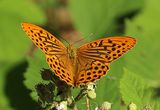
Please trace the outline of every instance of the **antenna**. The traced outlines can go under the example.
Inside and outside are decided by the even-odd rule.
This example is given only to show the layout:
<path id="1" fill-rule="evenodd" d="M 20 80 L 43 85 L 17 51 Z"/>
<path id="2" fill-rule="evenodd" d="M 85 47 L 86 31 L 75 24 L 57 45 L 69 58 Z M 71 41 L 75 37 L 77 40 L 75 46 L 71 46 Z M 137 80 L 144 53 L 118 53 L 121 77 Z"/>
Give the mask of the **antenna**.
<path id="1" fill-rule="evenodd" d="M 83 38 L 79 40 L 78 40 L 71 45 L 73 45 L 89 37 L 95 34 L 91 33 L 90 34 L 88 37 Z"/>
<path id="2" fill-rule="evenodd" d="M 58 37 L 63 40 L 69 45 L 71 44 L 67 41 L 67 40 L 60 36 Z"/>
<path id="3" fill-rule="evenodd" d="M 67 40 L 60 36 L 58 36 L 58 38 L 64 40 L 69 46 L 70 44 Z M 55 29 L 53 27 L 49 25 L 50 26 L 46 26 L 53 31 Z M 52 31 L 48 31 L 50 32 Z M 53 34 L 53 35 L 54 35 L 55 34 Z M 55 37 L 56 37 L 56 36 L 55 35 Z M 52 34 L 52 33 L 51 33 L 51 34 Z"/>

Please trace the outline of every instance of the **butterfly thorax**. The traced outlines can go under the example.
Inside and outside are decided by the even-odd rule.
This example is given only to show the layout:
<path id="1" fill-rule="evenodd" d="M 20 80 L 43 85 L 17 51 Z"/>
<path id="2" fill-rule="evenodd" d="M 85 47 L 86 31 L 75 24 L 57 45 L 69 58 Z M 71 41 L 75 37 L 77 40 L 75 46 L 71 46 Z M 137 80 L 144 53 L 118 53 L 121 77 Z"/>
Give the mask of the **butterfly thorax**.
<path id="1" fill-rule="evenodd" d="M 76 61 L 77 63 L 76 58 L 76 48 L 75 48 L 71 45 L 70 44 L 67 48 L 67 52 L 69 56 L 69 59 L 71 60 L 71 64 L 73 65 L 74 68 L 76 65 Z"/>
<path id="2" fill-rule="evenodd" d="M 69 66 L 68 64 L 68 67 L 72 67 L 71 70 L 73 73 L 72 72 L 73 78 L 75 81 L 75 76 L 78 70 L 77 59 L 76 50 L 77 49 L 72 46 L 74 45 L 69 45 L 67 48 L 67 50 L 68 56 L 70 60 L 70 62 L 66 63 L 71 65 Z"/>
<path id="3" fill-rule="evenodd" d="M 69 55 L 69 58 L 74 60 L 76 55 L 76 48 L 75 48 L 71 45 L 70 44 L 67 48 L 67 51 Z"/>

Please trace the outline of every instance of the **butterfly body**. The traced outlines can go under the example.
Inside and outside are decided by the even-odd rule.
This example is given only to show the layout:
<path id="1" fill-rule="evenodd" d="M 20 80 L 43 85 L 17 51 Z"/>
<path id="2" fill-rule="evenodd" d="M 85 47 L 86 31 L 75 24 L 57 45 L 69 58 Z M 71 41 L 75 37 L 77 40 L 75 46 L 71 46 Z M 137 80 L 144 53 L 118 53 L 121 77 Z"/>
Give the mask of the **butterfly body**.
<path id="1" fill-rule="evenodd" d="M 75 78 L 77 72 L 78 74 L 78 64 L 76 52 L 76 48 L 73 47 L 73 45 L 69 45 L 67 48 L 67 54 L 69 54 L 65 56 L 68 56 L 68 61 L 67 61 L 71 68 L 70 72 L 72 72 L 73 77 L 73 81 L 74 83 L 76 79 Z"/>
<path id="2" fill-rule="evenodd" d="M 69 45 L 67 48 L 67 54 L 69 54 L 69 59 L 74 60 L 71 62 L 75 62 L 76 58 L 76 48 L 73 47 L 73 45 Z"/>
<path id="3" fill-rule="evenodd" d="M 99 79 L 106 74 L 109 69 L 109 67 L 110 63 L 121 56 L 135 45 L 136 41 L 134 38 L 130 37 L 119 36 L 104 38 L 85 44 L 76 49 L 73 45 L 69 45 L 68 47 L 65 47 L 63 43 L 61 42 L 54 36 L 47 31 L 35 25 L 28 23 L 22 23 L 22 27 L 29 37 L 38 48 L 39 48 L 45 53 L 47 62 L 50 67 L 54 72 L 56 76 L 58 76 L 61 80 L 65 81 L 68 85 L 75 86 L 83 85 L 89 83 L 89 82 L 93 82 Z"/>

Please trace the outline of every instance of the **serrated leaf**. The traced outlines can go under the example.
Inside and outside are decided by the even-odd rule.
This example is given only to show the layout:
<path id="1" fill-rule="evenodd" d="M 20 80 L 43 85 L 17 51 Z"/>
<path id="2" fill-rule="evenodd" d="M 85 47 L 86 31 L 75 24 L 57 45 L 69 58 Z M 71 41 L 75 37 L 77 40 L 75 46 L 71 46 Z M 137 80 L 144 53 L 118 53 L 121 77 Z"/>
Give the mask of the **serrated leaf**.
<path id="1" fill-rule="evenodd" d="M 33 102 L 32 101 L 28 99 L 27 94 L 28 90 L 24 91 L 21 89 L 24 89 L 23 86 L 22 82 L 18 80 L 23 78 L 21 75 L 17 76 L 16 72 L 20 72 L 18 68 L 15 67 L 19 64 L 16 64 L 22 60 L 24 61 L 24 57 L 27 52 L 30 43 L 27 41 L 24 33 L 21 27 L 20 23 L 28 20 L 29 21 L 38 23 L 42 23 L 44 21 L 44 17 L 42 13 L 38 7 L 31 2 L 23 0 L 13 0 L 15 1 L 7 0 L 1 0 L 0 3 L 0 14 L 1 12 L 0 22 L 1 26 L 0 27 L 0 48 L 1 52 L 0 57 L 0 68 L 0 79 L 1 77 L 0 84 L 0 109 L 5 110 L 23 109 L 21 108 L 25 106 L 24 110 L 33 106 L 29 105 Z M 16 89 L 18 89 L 13 87 L 18 83 L 21 83 L 16 87 L 20 87 L 18 92 Z M 12 75 L 8 72 L 12 72 L 12 74 L 16 74 L 15 76 L 11 78 Z M 21 102 L 18 103 L 21 105 L 17 105 L 17 103 L 21 98 Z M 15 98 L 16 96 L 18 97 L 19 95 L 19 98 Z M 23 98 L 27 98 L 24 101 Z M 24 65 L 20 65 L 20 67 L 22 66 Z M 15 68 L 18 70 L 14 70 Z M 27 101 L 31 101 L 31 102 L 29 102 Z M 22 104 L 26 103 L 25 104 L 25 105 Z"/>
<path id="2" fill-rule="evenodd" d="M 128 105 L 132 102 L 136 104 L 139 109 L 143 107 L 144 106 L 143 103 L 144 103 L 143 98 L 145 93 L 146 87 L 147 89 L 146 85 L 142 79 L 134 74 L 135 73 L 132 73 L 126 69 L 124 69 L 124 73 L 122 79 L 120 81 L 120 91 L 122 95 L 122 98 L 126 105 Z"/>
<path id="3" fill-rule="evenodd" d="M 147 80 L 143 80 L 140 76 L 138 76 L 134 73 L 133 73 L 126 69 L 124 69 L 124 73 L 123 76 L 120 81 L 120 90 L 122 97 L 122 99 L 127 106 L 131 103 L 137 104 L 136 105 L 138 109 L 140 109 L 144 108 L 144 107 L 149 105 L 154 110 L 160 110 L 158 109 L 160 106 L 159 104 L 160 100 L 153 97 L 156 97 L 153 94 L 154 92 L 152 88 L 148 86 L 148 84 Z"/>
<path id="4" fill-rule="evenodd" d="M 159 110 L 155 108 L 159 107 L 159 104 L 156 102 L 160 102 L 159 100 L 154 98 L 153 100 L 153 92 L 152 88 L 149 87 L 147 81 L 142 79 L 141 77 L 136 75 L 136 74 L 131 72 L 126 69 L 124 69 L 124 74 L 121 80 L 120 81 L 120 91 L 122 95 L 122 98 L 126 105 L 128 105 L 132 102 L 135 103 L 138 109 L 141 109 L 148 105 L 152 107 L 152 109 L 157 110 Z"/>
<path id="5" fill-rule="evenodd" d="M 42 68 L 49 68 L 47 63 L 45 59 L 45 56 L 39 49 L 34 55 L 33 57 L 29 57 L 28 60 L 29 66 L 25 74 L 25 79 L 24 83 L 28 89 L 32 90 L 31 95 L 31 97 L 35 100 L 39 99 L 37 97 L 37 95 L 35 89 L 35 85 L 40 83 L 43 82 L 44 82 L 41 77 L 40 70 L 41 72 Z"/>

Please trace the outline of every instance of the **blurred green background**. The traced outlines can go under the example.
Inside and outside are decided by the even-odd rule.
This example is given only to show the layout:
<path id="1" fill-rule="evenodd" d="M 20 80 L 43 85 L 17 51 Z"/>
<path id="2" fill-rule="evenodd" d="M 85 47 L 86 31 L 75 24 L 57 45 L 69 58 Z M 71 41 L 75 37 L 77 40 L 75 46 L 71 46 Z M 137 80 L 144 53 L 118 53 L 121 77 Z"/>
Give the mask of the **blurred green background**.
<path id="1" fill-rule="evenodd" d="M 153 110 L 160 110 L 160 13 L 159 0 L 109 0 L 37 0 L 0 0 L 0 110 L 35 110 L 37 103 L 36 104 L 37 96 L 34 87 L 36 83 L 42 82 L 39 72 L 41 68 L 49 68 L 45 60 L 45 57 L 41 51 L 33 49 L 32 43 L 26 36 L 22 29 L 20 24 L 23 22 L 29 22 L 40 26 L 46 29 L 58 37 L 60 36 L 70 42 L 74 42 L 82 38 L 86 41 L 91 41 L 103 37 L 121 35 L 131 36 L 137 39 L 137 43 L 135 47 L 121 58 L 111 64 L 109 74 L 112 80 L 106 77 L 97 82 L 97 98 L 92 101 L 93 108 L 101 104 L 105 101 L 113 102 L 112 110 L 127 110 L 128 103 L 134 102 L 140 110 L 146 105 L 152 106 Z M 83 101 L 78 103 L 80 110 L 82 110 L 85 106 Z"/>

